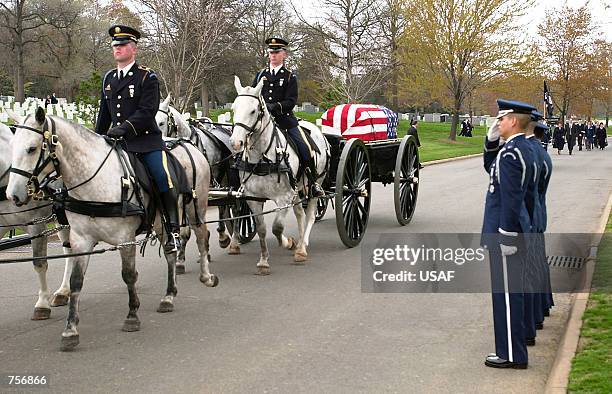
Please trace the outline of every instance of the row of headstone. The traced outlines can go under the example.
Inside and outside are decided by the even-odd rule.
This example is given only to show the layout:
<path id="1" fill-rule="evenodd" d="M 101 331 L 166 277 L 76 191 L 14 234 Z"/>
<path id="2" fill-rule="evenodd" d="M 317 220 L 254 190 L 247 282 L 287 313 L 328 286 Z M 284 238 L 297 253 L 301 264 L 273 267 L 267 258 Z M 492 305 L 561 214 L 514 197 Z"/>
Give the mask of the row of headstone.
<path id="1" fill-rule="evenodd" d="M 229 112 L 225 112 L 227 113 L 220 114 L 217 119 L 217 122 L 222 123 L 231 123 L 231 113 Z"/>

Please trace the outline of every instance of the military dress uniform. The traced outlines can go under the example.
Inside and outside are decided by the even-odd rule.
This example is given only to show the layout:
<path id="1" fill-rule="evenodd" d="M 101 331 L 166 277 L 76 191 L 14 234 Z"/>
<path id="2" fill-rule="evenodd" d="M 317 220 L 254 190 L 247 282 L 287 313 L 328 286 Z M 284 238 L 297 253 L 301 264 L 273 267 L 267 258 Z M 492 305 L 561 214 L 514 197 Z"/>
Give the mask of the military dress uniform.
<path id="1" fill-rule="evenodd" d="M 168 236 L 165 248 L 168 252 L 177 250 L 179 225 L 177 203 L 178 197 L 172 183 L 168 167 L 168 163 L 161 132 L 157 125 L 155 118 L 160 103 L 159 82 L 157 76 L 152 70 L 134 63 L 122 76 L 124 70 L 112 69 L 106 73 L 103 80 L 99 111 L 95 131 L 99 134 L 122 138 L 121 143 L 126 150 L 137 154 L 138 158 L 145 164 L 157 187 L 166 216 L 167 233 L 175 236 Z M 140 36 L 139 31 L 126 26 L 116 25 L 109 28 L 109 35 L 113 38 L 112 45 L 124 45 L 130 42 L 136 43 Z"/>
<path id="2" fill-rule="evenodd" d="M 258 72 L 250 86 L 254 87 L 263 80 L 261 94 L 269 111 L 278 127 L 285 130 L 297 147 L 301 162 L 305 167 L 305 173 L 309 180 L 311 194 L 315 197 L 324 196 L 324 190 L 316 183 L 317 172 L 313 153 L 298 125 L 298 121 L 293 112 L 298 96 L 298 84 L 296 75 L 283 65 L 275 72 L 268 67 Z M 288 42 L 278 37 L 270 37 L 266 42 L 269 52 L 278 52 L 287 48 Z"/>
<path id="3" fill-rule="evenodd" d="M 537 228 L 539 244 L 538 248 L 540 253 L 539 257 L 544 271 L 544 280 L 543 278 L 541 299 L 542 313 L 544 317 L 549 315 L 550 309 L 554 304 L 552 293 L 552 289 L 550 277 L 550 268 L 547 263 L 546 254 L 545 239 L 543 235 L 547 228 L 547 217 L 546 196 L 548 187 L 552 173 L 553 167 L 551 158 L 547 151 L 543 148 L 541 152 L 543 163 L 538 180 L 538 194 L 540 201 L 540 208 L 541 210 L 539 228 Z M 535 130 L 536 137 L 540 134 L 545 135 L 549 128 L 546 124 L 541 123 L 537 123 Z"/>
<path id="4" fill-rule="evenodd" d="M 524 303 L 524 282 L 526 249 L 523 235 L 531 230 L 531 221 L 526 202 L 526 197 L 529 180 L 533 178 L 533 159 L 530 148 L 524 134 L 520 133 L 510 137 L 502 147 L 498 149 L 495 159 L 491 160 L 494 150 L 494 141 L 488 141 L 484 157 L 485 163 L 490 162 L 488 170 L 490 178 L 486 197 L 485 210 L 482 231 L 482 243 L 489 251 L 492 291 L 493 316 L 495 336 L 495 354 L 489 354 L 484 365 L 501 368 L 527 368 L 528 358 L 525 338 Z M 512 101 L 498 100 L 501 118 L 511 112 L 529 114 L 534 108 L 526 104 Z"/>
<path id="5" fill-rule="evenodd" d="M 544 279 L 544 272 L 540 258 L 540 254 L 538 236 L 541 232 L 542 213 L 541 200 L 539 194 L 539 187 L 540 177 L 543 172 L 544 161 L 543 156 L 544 151 L 539 140 L 537 140 L 533 134 L 526 136 L 527 146 L 530 150 L 533 160 L 533 176 L 529 179 L 526 197 L 526 205 L 530 216 L 531 224 L 531 228 L 526 239 L 527 254 L 526 258 L 525 283 L 525 328 L 526 342 L 528 346 L 535 346 L 536 330 L 541 328 L 544 320 L 541 292 L 542 286 Z M 532 113 L 532 120 L 538 121 L 542 116 L 537 112 Z"/>

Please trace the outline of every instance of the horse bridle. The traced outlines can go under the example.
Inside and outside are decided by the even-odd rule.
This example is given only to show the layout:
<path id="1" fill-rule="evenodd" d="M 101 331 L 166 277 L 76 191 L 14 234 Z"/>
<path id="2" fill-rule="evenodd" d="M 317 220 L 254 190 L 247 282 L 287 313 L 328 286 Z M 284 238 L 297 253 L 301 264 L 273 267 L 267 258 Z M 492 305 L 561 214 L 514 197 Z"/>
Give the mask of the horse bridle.
<path id="1" fill-rule="evenodd" d="M 42 171 L 46 168 L 49 163 L 53 164 L 55 174 L 52 172 L 44 178 L 42 184 L 45 185 L 61 177 L 60 170 L 60 163 L 56 153 L 56 148 L 59 143 L 58 137 L 55 133 L 55 123 L 52 118 L 46 117 L 41 130 L 25 125 L 12 125 L 16 128 L 29 130 L 41 135 L 43 139 L 39 156 L 37 163 L 32 172 L 28 172 L 17 168 L 11 167 L 10 172 L 26 177 L 28 180 L 27 185 L 27 195 L 36 199 L 44 199 L 44 194 L 38 177 Z M 49 152 L 45 159 L 45 151 Z M 51 128 L 47 127 L 51 122 Z M 27 116 L 24 122 L 28 120 Z"/>
<path id="2" fill-rule="evenodd" d="M 255 128 L 258 123 L 262 121 L 264 114 L 264 109 L 262 100 L 261 96 L 257 96 L 249 94 L 238 94 L 237 98 L 238 97 L 250 97 L 255 99 L 259 101 L 258 112 L 258 116 L 256 120 L 252 126 L 249 126 L 243 123 L 235 122 L 232 127 L 232 133 L 235 126 L 239 126 L 247 130 L 247 137 L 250 137 L 256 130 Z"/>
<path id="3" fill-rule="evenodd" d="M 169 110 L 167 111 L 160 109 L 157 110 L 161 112 L 167 116 L 167 126 L 168 128 L 167 137 L 174 138 L 176 138 L 172 136 L 174 135 L 178 138 L 178 126 L 176 122 L 175 121 L 173 113 Z"/>

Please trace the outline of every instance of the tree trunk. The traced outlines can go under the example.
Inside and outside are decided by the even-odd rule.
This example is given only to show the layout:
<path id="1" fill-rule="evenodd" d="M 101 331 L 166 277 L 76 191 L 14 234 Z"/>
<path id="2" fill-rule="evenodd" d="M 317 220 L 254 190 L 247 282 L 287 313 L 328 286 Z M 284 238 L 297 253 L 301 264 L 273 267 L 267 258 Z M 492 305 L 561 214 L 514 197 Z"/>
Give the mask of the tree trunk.
<path id="1" fill-rule="evenodd" d="M 25 101 L 24 76 L 25 72 L 24 68 L 23 51 L 23 47 L 20 42 L 16 47 L 17 57 L 16 78 L 16 82 L 15 101 L 22 103 Z M 20 38 L 17 39 L 20 40 Z"/>
<path id="2" fill-rule="evenodd" d="M 208 87 L 206 83 L 202 83 L 201 88 L 201 98 L 202 112 L 204 117 L 209 117 L 210 112 L 209 99 L 209 92 Z"/>
<path id="3" fill-rule="evenodd" d="M 459 96 L 459 94 L 455 94 L 454 106 L 452 116 L 451 128 L 449 136 L 449 140 L 455 141 L 456 140 L 457 132 L 457 126 L 459 122 L 459 115 L 461 108 L 461 100 Z"/>

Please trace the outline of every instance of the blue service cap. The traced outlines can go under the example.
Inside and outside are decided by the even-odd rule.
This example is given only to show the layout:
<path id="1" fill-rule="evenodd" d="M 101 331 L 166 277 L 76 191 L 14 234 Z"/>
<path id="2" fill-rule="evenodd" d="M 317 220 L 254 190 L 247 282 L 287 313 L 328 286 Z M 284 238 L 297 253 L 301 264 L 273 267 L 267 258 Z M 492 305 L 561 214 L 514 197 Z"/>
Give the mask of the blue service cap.
<path id="1" fill-rule="evenodd" d="M 517 101 L 498 99 L 497 102 L 499 108 L 499 112 L 496 118 L 498 119 L 510 113 L 524 114 L 531 115 L 535 110 L 537 113 L 537 109 L 531 105 L 523 102 Z"/>
<path id="2" fill-rule="evenodd" d="M 547 124 L 546 123 L 538 122 L 537 122 L 534 129 L 537 129 L 545 131 L 549 130 L 549 128 Z"/>
<path id="3" fill-rule="evenodd" d="M 539 112 L 537 110 L 533 110 L 535 111 L 532 111 L 531 116 L 532 121 L 536 121 L 536 122 L 542 119 L 543 119 L 543 115 Z"/>

